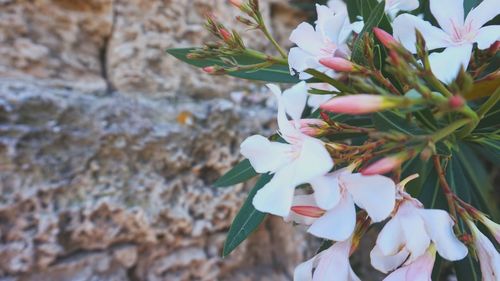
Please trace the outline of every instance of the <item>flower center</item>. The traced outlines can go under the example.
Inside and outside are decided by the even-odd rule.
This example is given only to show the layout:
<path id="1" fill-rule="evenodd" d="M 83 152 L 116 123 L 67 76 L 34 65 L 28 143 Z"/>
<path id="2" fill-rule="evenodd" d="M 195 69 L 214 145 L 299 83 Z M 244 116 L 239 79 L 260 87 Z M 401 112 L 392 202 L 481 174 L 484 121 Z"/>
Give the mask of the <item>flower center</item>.
<path id="1" fill-rule="evenodd" d="M 335 56 L 335 53 L 337 49 L 337 44 L 334 43 L 330 40 L 326 38 L 325 40 L 324 38 L 324 44 L 322 49 L 321 47 L 321 55 L 325 57 L 331 57 Z"/>
<path id="2" fill-rule="evenodd" d="M 464 25 L 461 25 L 457 23 L 452 20 L 452 26 L 453 30 L 451 34 L 451 41 L 456 44 L 469 43 L 473 43 L 473 41 L 476 36 L 477 31 L 475 33 L 472 27 L 472 21 L 469 22 Z"/>

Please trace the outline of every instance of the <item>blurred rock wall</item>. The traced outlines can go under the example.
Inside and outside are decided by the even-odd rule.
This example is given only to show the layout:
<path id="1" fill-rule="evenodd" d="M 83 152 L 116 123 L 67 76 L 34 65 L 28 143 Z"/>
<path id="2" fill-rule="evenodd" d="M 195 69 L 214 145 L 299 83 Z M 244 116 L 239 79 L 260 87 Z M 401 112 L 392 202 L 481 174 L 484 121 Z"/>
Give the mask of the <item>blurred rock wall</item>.
<path id="1" fill-rule="evenodd" d="M 311 242 L 303 233 L 277 219 L 269 220 L 231 256 L 223 260 L 220 255 L 225 235 L 250 186 L 216 189 L 210 185 L 240 159 L 239 146 L 241 140 L 253 133 L 271 133 L 275 128 L 275 111 L 261 85 L 246 83 L 225 77 L 211 77 L 167 56 L 165 48 L 199 45 L 209 38 L 203 28 L 203 14 L 212 11 L 230 26 L 236 27 L 233 17 L 238 12 L 222 0 L 0 0 L 0 281 L 113 280 L 290 280 L 294 266 L 311 255 L 306 246 Z M 283 0 L 261 1 L 263 10 L 279 40 L 285 43 L 290 30 L 303 18 Z M 250 45 L 258 49 L 272 51 L 254 31 L 245 35 Z"/>

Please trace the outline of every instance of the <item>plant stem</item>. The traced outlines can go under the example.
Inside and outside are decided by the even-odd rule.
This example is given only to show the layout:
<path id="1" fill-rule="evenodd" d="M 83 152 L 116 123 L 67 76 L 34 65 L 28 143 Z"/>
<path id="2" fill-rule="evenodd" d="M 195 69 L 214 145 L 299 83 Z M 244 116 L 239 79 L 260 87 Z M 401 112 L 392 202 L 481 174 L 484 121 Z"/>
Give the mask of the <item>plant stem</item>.
<path id="1" fill-rule="evenodd" d="M 477 114 L 470 107 L 466 105 L 460 112 L 468 117 L 469 117 L 472 122 L 469 124 L 462 130 L 458 133 L 459 138 L 464 138 L 468 136 L 477 126 L 478 125 L 480 120 Z"/>
<path id="2" fill-rule="evenodd" d="M 431 136 L 431 140 L 435 143 L 443 139 L 452 134 L 458 129 L 472 121 L 473 120 L 471 120 L 467 118 L 465 119 L 461 119 L 452 123 L 446 127 L 442 129 L 437 131 Z"/>
<path id="3" fill-rule="evenodd" d="M 287 59 L 288 56 L 287 55 L 285 50 L 281 47 L 270 33 L 268 29 L 265 24 L 261 24 L 260 27 L 261 30 L 269 41 L 273 44 L 278 51 L 282 57 L 282 58 Z"/>
<path id="4" fill-rule="evenodd" d="M 445 195 L 449 208 L 450 213 L 453 218 L 457 221 L 457 213 L 455 203 L 455 195 L 449 185 L 446 179 L 445 172 L 442 167 L 441 162 L 441 160 L 439 156 L 435 155 L 434 157 L 433 155 L 434 165 L 438 174 L 439 181 Z M 455 224 L 455 230 L 458 230 L 458 224 Z"/>
<path id="5" fill-rule="evenodd" d="M 500 88 L 498 88 L 488 99 L 480 108 L 477 112 L 478 118 L 480 121 L 491 109 L 492 108 L 497 104 L 500 99 Z"/>
<path id="6" fill-rule="evenodd" d="M 245 49 L 243 53 L 254 58 L 279 64 L 288 66 L 288 61 L 285 59 L 273 56 L 268 55 L 258 51 L 251 49 Z"/>
<path id="7" fill-rule="evenodd" d="M 341 82 L 321 72 L 314 69 L 309 69 L 305 71 L 305 72 L 324 82 L 328 83 L 332 85 L 340 91 L 342 92 L 353 93 L 353 90 L 348 87 Z"/>

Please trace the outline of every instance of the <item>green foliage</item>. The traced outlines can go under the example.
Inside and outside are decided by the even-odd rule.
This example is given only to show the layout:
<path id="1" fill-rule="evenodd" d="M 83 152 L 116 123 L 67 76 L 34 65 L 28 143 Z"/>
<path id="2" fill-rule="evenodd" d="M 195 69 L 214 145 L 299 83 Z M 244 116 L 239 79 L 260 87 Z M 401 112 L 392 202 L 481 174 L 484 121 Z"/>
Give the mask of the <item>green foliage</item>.
<path id="1" fill-rule="evenodd" d="M 228 75 L 244 79 L 280 83 L 297 83 L 301 81 L 295 77 L 290 75 L 289 67 L 282 65 L 274 64 L 274 65 L 256 70 L 248 70 L 229 72 L 227 73 Z M 196 48 L 183 48 L 181 49 L 168 49 L 167 52 L 178 59 L 187 63 L 200 68 L 204 67 L 217 65 L 219 66 L 232 67 L 218 58 L 191 59 L 186 56 L 196 50 Z M 244 54 L 241 54 L 230 57 L 239 65 L 251 65 L 265 62 L 264 60 L 260 60 Z"/>
<path id="2" fill-rule="evenodd" d="M 235 166 L 229 171 L 221 177 L 214 183 L 214 187 L 226 187 L 234 185 L 239 183 L 244 182 L 256 176 L 257 172 L 253 168 L 249 160 L 245 159 L 239 163 Z"/>
<path id="3" fill-rule="evenodd" d="M 228 255 L 250 235 L 262 222 L 266 216 L 266 214 L 258 211 L 253 206 L 252 201 L 256 193 L 266 184 L 272 179 L 272 175 L 266 174 L 261 176 L 256 184 L 249 194 L 247 199 L 232 223 L 225 242 L 222 256 L 224 257 Z"/>

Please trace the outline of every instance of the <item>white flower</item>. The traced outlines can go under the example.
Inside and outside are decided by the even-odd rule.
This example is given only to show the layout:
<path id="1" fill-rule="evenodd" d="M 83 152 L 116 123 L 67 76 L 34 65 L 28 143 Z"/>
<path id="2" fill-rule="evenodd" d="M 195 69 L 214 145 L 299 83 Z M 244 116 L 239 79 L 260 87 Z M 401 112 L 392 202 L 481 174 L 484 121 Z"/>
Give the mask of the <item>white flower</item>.
<path id="1" fill-rule="evenodd" d="M 378 175 L 372 176 L 364 176 L 360 174 L 352 174 L 346 169 L 341 169 L 325 176 L 321 176 L 309 181 L 314 190 L 313 196 L 316 204 L 312 204 L 310 198 L 308 198 L 309 206 L 300 205 L 304 207 L 308 207 L 313 211 L 317 208 L 323 209 L 325 213 L 315 219 L 306 220 L 312 225 L 308 228 L 308 232 L 318 237 L 338 241 L 342 241 L 348 239 L 352 234 L 354 230 L 356 222 L 356 215 L 355 204 L 366 211 L 374 222 L 380 222 L 389 216 L 393 209 L 395 204 L 395 185 L 393 181 L 386 177 Z M 299 222 L 307 221 L 303 218 L 295 221 Z M 303 200 L 297 204 L 307 203 L 307 200 Z M 295 209 L 299 205 L 294 204 Z"/>
<path id="2" fill-rule="evenodd" d="M 483 281 L 500 281 L 500 255 L 491 241 L 482 233 L 479 230 L 472 222 L 467 222 L 470 228 L 474 238 L 474 243 L 479 260 Z"/>
<path id="3" fill-rule="evenodd" d="M 350 265 L 349 260 L 351 245 L 351 240 L 336 243 L 328 249 L 320 253 L 311 259 L 299 265 L 294 272 L 294 281 L 326 281 L 324 280 L 333 281 L 360 281 L 359 277 L 354 272 Z"/>
<path id="4" fill-rule="evenodd" d="M 386 0 L 385 11 L 392 17 L 394 17 L 398 12 L 403 11 L 411 11 L 417 9 L 419 6 L 419 1 L 417 0 Z M 381 0 L 379 0 L 380 3 Z"/>
<path id="5" fill-rule="evenodd" d="M 333 75 L 332 71 L 319 63 L 319 59 L 337 56 L 345 58 L 350 57 L 350 51 L 347 46 L 346 41 L 352 30 L 349 23 L 346 12 L 337 12 L 326 6 L 316 4 L 318 16 L 315 27 L 310 24 L 305 22 L 300 24 L 290 35 L 290 40 L 298 46 L 290 49 L 288 60 L 292 74 L 294 70 L 298 72 L 301 79 L 308 79 L 312 76 L 304 72 L 306 69 L 315 69 L 319 71 Z"/>
<path id="6" fill-rule="evenodd" d="M 307 105 L 311 107 L 312 111 L 316 111 L 321 105 L 329 100 L 335 96 L 336 95 L 330 94 L 326 94 L 320 95 L 314 94 L 310 94 L 307 103 Z M 334 87 L 327 83 L 310 83 L 308 85 L 310 89 L 315 89 L 325 91 L 339 91 Z"/>
<path id="7" fill-rule="evenodd" d="M 304 95 L 294 93 L 307 91 L 307 85 L 303 82 L 282 93 L 276 85 L 267 85 L 278 98 L 278 124 L 281 136 L 288 143 L 272 142 L 263 136 L 255 135 L 248 138 L 241 144 L 241 153 L 248 158 L 255 170 L 259 173 L 270 173 L 275 174 L 270 182 L 257 192 L 253 200 L 254 207 L 260 211 L 285 217 L 289 213 L 292 203 L 295 187 L 317 177 L 325 174 L 333 168 L 333 161 L 325 147 L 323 142 L 302 133 L 297 128 L 300 124 L 300 117 L 303 107 L 297 106 L 305 103 Z M 295 122 L 290 122 L 286 115 L 287 111 Z M 285 107 L 285 102 L 290 105 Z"/>
<path id="8" fill-rule="evenodd" d="M 486 49 L 496 41 L 500 39 L 500 25 L 482 26 L 492 19 L 500 13 L 500 5 L 498 0 L 485 0 L 472 10 L 464 20 L 464 11 L 463 0 L 430 0 L 430 9 L 442 29 L 440 29 L 417 17 L 409 14 L 402 14 L 393 21 L 394 37 L 397 39 L 409 50 L 415 53 L 416 49 L 415 44 L 416 40 L 415 29 L 417 29 L 421 32 L 427 43 L 427 48 L 430 50 L 441 48 L 446 48 L 441 52 L 433 52 L 429 57 L 432 71 L 442 82 L 449 83 L 457 76 L 461 66 L 467 68 L 469 64 L 474 43 L 477 43 L 479 49 Z"/>
<path id="9" fill-rule="evenodd" d="M 382 272 L 386 273 L 398 267 L 404 262 L 407 264 L 411 263 L 425 253 L 432 241 L 436 247 L 439 254 L 444 258 L 451 261 L 461 260 L 467 255 L 468 251 L 466 246 L 458 240 L 453 231 L 453 227 L 454 223 L 448 213 L 442 210 L 430 209 L 424 209 L 422 205 L 418 200 L 411 198 L 407 195 L 400 205 L 396 213 L 393 217 L 384 227 L 379 235 L 374 248 L 371 252 L 371 262 L 374 267 Z"/>
<path id="10" fill-rule="evenodd" d="M 417 259 L 408 265 L 407 265 L 396 270 L 386 277 L 383 281 L 432 281 L 431 277 L 435 261 L 436 253 L 435 249 L 432 244 L 425 253 Z"/>

